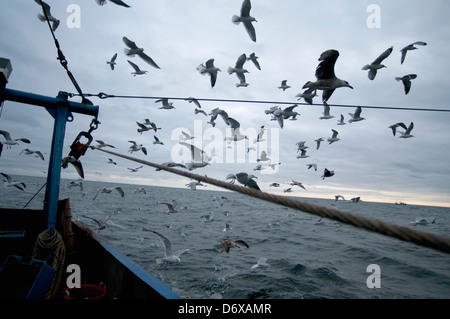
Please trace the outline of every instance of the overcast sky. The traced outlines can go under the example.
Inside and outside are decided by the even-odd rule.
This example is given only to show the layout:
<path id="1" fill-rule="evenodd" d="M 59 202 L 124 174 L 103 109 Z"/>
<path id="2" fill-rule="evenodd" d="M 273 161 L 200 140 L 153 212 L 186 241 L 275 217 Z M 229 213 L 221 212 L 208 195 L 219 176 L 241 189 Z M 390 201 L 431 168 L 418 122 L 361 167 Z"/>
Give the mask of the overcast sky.
<path id="1" fill-rule="evenodd" d="M 128 155 L 129 139 L 144 144 L 149 154 L 132 153 L 136 157 L 157 163 L 175 160 L 180 153 L 179 136 L 182 130 L 196 136 L 195 142 L 216 153 L 213 164 L 192 172 L 223 180 L 228 173 L 248 172 L 258 176 L 257 182 L 263 190 L 282 194 L 292 180 L 302 182 L 307 190 L 294 186 L 292 195 L 333 199 L 338 193 L 348 199 L 358 196 L 367 201 L 396 202 L 450 206 L 449 125 L 450 113 L 363 108 L 369 106 L 438 109 L 449 110 L 448 60 L 450 29 L 448 18 L 450 3 L 444 0 L 426 1 L 297 1 L 252 0 L 251 15 L 255 17 L 256 42 L 251 41 L 243 26 L 231 23 L 232 15 L 240 13 L 242 0 L 173 0 L 167 1 L 125 0 L 131 8 L 120 7 L 109 1 L 101 7 L 94 0 L 72 1 L 48 1 L 52 15 L 61 21 L 55 33 L 72 71 L 83 92 L 96 94 L 102 92 L 113 95 L 234 100 L 273 101 L 268 104 L 201 101 L 202 108 L 208 113 L 218 106 L 240 122 L 242 131 L 251 135 L 264 124 L 267 142 L 253 144 L 253 139 L 226 144 L 221 140 L 230 132 L 219 117 L 214 128 L 208 123 L 209 117 L 194 113 L 195 105 L 183 100 L 172 100 L 175 109 L 165 110 L 153 99 L 89 98 L 100 107 L 99 118 L 100 124 L 93 137 L 116 146 L 115 151 Z M 11 60 L 13 72 L 6 87 L 54 97 L 60 91 L 77 92 L 56 58 L 56 49 L 47 25 L 37 18 L 40 8 L 33 0 L 3 1 L 0 16 L 0 56 Z M 53 119 L 45 109 L 6 101 L 0 117 L 0 129 L 9 131 L 13 138 L 28 137 L 33 143 L 5 148 L 0 159 L 0 171 L 10 174 L 43 175 L 48 168 Z M 330 99 L 332 119 L 321 120 L 323 109 L 320 98 L 315 98 L 313 106 L 299 105 L 295 110 L 300 113 L 296 121 L 286 121 L 282 129 L 264 111 L 273 106 L 285 107 L 298 102 L 296 96 L 307 81 L 313 81 L 320 54 L 329 48 L 340 51 L 335 70 L 338 77 L 349 82 L 354 89 L 338 88 Z M 188 179 L 146 167 L 134 173 L 127 170 L 141 165 L 90 149 L 82 159 L 86 179 L 178 187 L 185 187 Z M 248 87 L 236 87 L 237 77 L 226 72 L 242 53 L 259 56 L 260 71 L 250 61 L 246 63 Z M 67 124 L 64 155 L 68 154 L 70 144 L 80 131 L 88 130 L 92 117 L 74 113 L 74 121 Z M 383 63 L 388 67 L 379 71 L 375 80 L 370 81 L 362 68 L 392 45 L 395 50 Z M 123 36 L 137 43 L 162 69 L 155 69 L 138 57 L 126 57 Z M 211 58 L 215 58 L 215 65 L 221 69 L 215 87 L 211 88 L 208 75 L 200 75 L 196 68 Z M 394 136 L 388 127 L 396 122 L 414 123 L 413 138 L 405 139 Z M 281 165 L 274 171 L 263 162 L 264 171 L 254 171 L 261 150 Z M 404 63 L 400 64 L 400 49 L 415 41 L 424 41 L 428 44 L 408 53 Z M 405 95 L 402 84 L 394 79 L 412 73 L 417 74 L 409 94 Z M 162 130 L 138 133 L 136 123 L 148 118 Z M 337 105 L 362 105 L 363 122 L 348 123 L 349 113 L 354 113 L 356 107 L 341 107 Z M 324 141 L 317 151 L 315 139 L 331 137 L 333 129 L 337 130 L 341 140 L 331 145 Z M 47 153 L 45 161 L 19 153 L 25 148 Z M 298 159 L 296 144 L 306 140 L 308 159 Z M 133 61 L 149 73 L 134 77 L 127 60 Z M 72 166 L 62 171 L 62 178 L 78 178 Z M 116 68 L 113 72 L 106 63 L 117 52 Z M 325 180 L 321 178 L 325 167 L 334 171 L 335 175 Z M 283 79 L 292 87 L 284 91 L 278 89 Z M 345 116 L 346 126 L 336 125 L 341 114 Z M 165 145 L 153 145 L 153 135 L 157 136 Z M 316 163 L 319 170 L 307 169 L 308 163 Z M 108 157 L 112 157 L 118 165 L 107 164 Z M 279 188 L 269 187 L 272 182 L 281 183 Z M 246 147 L 257 146 L 247 154 Z"/>

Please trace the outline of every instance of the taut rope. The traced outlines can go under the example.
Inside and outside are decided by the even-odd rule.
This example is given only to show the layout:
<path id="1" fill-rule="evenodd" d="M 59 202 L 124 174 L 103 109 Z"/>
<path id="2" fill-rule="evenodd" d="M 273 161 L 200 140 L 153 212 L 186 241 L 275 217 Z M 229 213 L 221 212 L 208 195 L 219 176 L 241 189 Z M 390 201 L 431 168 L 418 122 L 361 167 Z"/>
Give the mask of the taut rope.
<path id="1" fill-rule="evenodd" d="M 118 153 L 92 146 L 91 148 L 146 165 L 154 167 L 158 169 L 170 172 L 203 182 L 251 196 L 316 215 L 334 220 L 360 228 L 375 232 L 402 240 L 438 250 L 443 252 L 450 253 L 450 239 L 445 237 L 411 229 L 407 227 L 394 225 L 369 218 L 358 216 L 319 206 L 303 202 L 287 197 L 276 195 L 237 185 L 193 173 L 172 168 Z"/>

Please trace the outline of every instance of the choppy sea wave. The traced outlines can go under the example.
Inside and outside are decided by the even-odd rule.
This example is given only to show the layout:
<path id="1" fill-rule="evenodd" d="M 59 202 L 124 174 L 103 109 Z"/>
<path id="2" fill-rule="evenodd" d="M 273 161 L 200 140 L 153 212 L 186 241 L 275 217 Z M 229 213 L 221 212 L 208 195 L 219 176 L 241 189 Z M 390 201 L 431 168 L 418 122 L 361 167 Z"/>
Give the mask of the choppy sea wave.
<path id="1" fill-rule="evenodd" d="M 83 190 L 75 187 L 68 187 L 70 181 L 62 180 L 60 198 L 70 198 L 72 216 L 95 230 L 97 224 L 82 215 L 102 220 L 113 213 L 106 228 L 97 232 L 138 264 L 171 287 L 181 298 L 208 298 L 215 294 L 227 298 L 258 298 L 287 299 L 312 298 L 450 298 L 450 255 L 438 251 L 363 230 L 327 219 L 318 220 L 317 216 L 227 191 L 196 190 L 83 181 Z M 303 198 L 299 200 L 326 207 L 331 205 L 338 210 L 424 231 L 448 237 L 450 226 L 450 208 L 365 202 L 353 203 L 322 199 Z M 31 198 L 45 182 L 44 178 L 32 177 L 23 177 L 28 185 L 25 192 L 12 188 L 0 188 L 0 206 L 20 208 L 27 204 L 28 208 L 42 208 L 43 190 L 30 202 Z M 175 249 L 190 249 L 181 256 L 181 263 L 161 267 L 155 260 L 165 254 L 160 239 L 145 228 L 156 230 L 171 240 Z M 232 248 L 229 253 L 221 253 L 214 247 L 225 239 L 241 239 L 248 243 L 249 248 L 239 247 Z M 366 281 L 372 273 L 367 271 L 367 267 L 373 264 L 378 265 L 380 270 L 380 288 L 369 288 Z M 120 185 L 126 194 L 123 198 L 117 193 L 101 194 L 93 201 L 98 189 Z M 167 205 L 160 204 L 174 199 L 178 202 L 178 213 L 168 214 Z M 432 224 L 414 226 L 411 222 L 419 218 L 434 219 Z M 269 266 L 252 269 L 260 257 L 265 257 Z M 222 207 L 215 203 L 212 198 L 219 195 L 227 197 Z M 212 214 L 214 221 L 205 223 L 200 216 Z M 145 194 L 136 191 L 142 187 L 146 190 Z M 224 231 L 227 222 L 232 229 Z"/>

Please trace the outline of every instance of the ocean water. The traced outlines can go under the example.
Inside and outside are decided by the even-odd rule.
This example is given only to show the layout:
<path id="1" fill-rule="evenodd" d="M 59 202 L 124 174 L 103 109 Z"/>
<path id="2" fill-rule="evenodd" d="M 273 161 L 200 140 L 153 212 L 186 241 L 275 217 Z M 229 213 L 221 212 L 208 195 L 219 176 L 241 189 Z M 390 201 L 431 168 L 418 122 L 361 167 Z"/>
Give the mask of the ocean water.
<path id="1" fill-rule="evenodd" d="M 103 220 L 113 213 L 106 228 L 96 232 L 145 269 L 165 283 L 182 298 L 201 299 L 213 296 L 230 299 L 241 298 L 299 299 L 320 298 L 347 299 L 376 298 L 380 299 L 439 298 L 450 298 L 450 255 L 445 253 L 326 219 L 319 222 L 316 216 L 244 195 L 225 191 L 211 191 L 204 188 L 196 190 L 83 181 L 83 191 L 76 187 L 68 187 L 70 180 L 62 179 L 60 198 L 70 198 L 72 216 L 94 230 L 98 226 L 84 215 Z M 353 203 L 323 199 L 304 198 L 300 200 L 326 207 L 331 206 L 338 210 L 444 236 L 450 235 L 450 208 L 365 202 Z M 45 182 L 45 178 L 20 176 L 19 179 L 28 185 L 25 192 L 12 188 L 0 188 L 0 207 L 21 208 L 28 203 L 27 208 L 42 209 L 44 189 L 30 202 L 33 196 Z M 158 237 L 145 228 L 157 231 L 170 239 L 174 250 L 190 249 L 181 256 L 181 262 L 163 267 L 156 262 L 157 258 L 163 257 L 164 249 Z M 250 246 L 232 248 L 229 253 L 220 253 L 215 246 L 225 239 L 242 239 Z M 98 189 L 121 186 L 126 194 L 123 198 L 115 191 L 109 194 L 102 193 L 93 201 Z M 169 214 L 167 206 L 159 203 L 168 201 L 177 200 L 179 212 Z M 411 222 L 419 218 L 435 219 L 433 224 L 412 226 Z M 376 282 L 368 277 L 375 275 L 367 267 L 374 264 L 380 268 Z M 265 257 L 269 266 L 252 269 L 260 257 Z M 214 221 L 205 223 L 200 216 L 212 214 Z M 212 198 L 224 195 L 223 205 L 219 206 Z M 379 288 L 368 288 L 368 279 L 379 284 Z M 232 229 L 223 231 L 227 222 Z M 147 193 L 136 192 L 141 186 Z"/>

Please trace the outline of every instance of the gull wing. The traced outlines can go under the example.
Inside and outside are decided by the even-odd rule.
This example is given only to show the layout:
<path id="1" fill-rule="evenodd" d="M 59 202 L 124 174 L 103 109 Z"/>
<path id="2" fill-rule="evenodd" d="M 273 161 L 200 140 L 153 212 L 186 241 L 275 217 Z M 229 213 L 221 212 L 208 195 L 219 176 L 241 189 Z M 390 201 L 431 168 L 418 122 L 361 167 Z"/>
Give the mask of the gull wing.
<path id="1" fill-rule="evenodd" d="M 127 7 L 127 8 L 131 6 L 128 5 L 124 2 L 120 0 L 109 0 L 112 2 L 120 6 Z"/>
<path id="2" fill-rule="evenodd" d="M 179 142 L 179 144 L 183 145 L 189 148 L 191 152 L 191 158 L 194 163 L 203 163 L 204 161 L 205 152 L 199 148 L 191 144 L 184 142 Z"/>
<path id="3" fill-rule="evenodd" d="M 172 244 L 168 238 L 157 232 L 152 230 L 149 230 L 158 236 L 163 244 L 165 249 L 165 257 L 170 257 L 174 255 L 172 249 Z"/>
<path id="4" fill-rule="evenodd" d="M 246 55 L 245 53 L 238 57 L 235 67 L 236 68 L 241 69 L 246 61 Z"/>
<path id="5" fill-rule="evenodd" d="M 133 67 L 133 68 L 136 72 L 140 72 L 141 71 L 139 67 L 134 63 L 129 60 L 126 61 Z"/>
<path id="6" fill-rule="evenodd" d="M 247 32 L 253 42 L 256 42 L 256 33 L 255 29 L 253 25 L 250 21 L 243 21 L 244 25 Z"/>
<path id="7" fill-rule="evenodd" d="M 316 73 L 315 74 L 317 79 L 328 79 L 333 78 L 335 77 L 335 73 L 334 69 L 336 61 L 339 56 L 339 52 L 336 50 L 327 50 L 320 55 L 319 61 L 321 61 L 316 69 Z"/>
<path id="8" fill-rule="evenodd" d="M 158 69 L 160 69 L 160 67 L 156 64 L 152 58 L 143 52 L 139 53 L 138 54 L 139 58 L 140 57 L 146 62 L 152 66 Z"/>
<path id="9" fill-rule="evenodd" d="M 138 49 L 137 45 L 132 41 L 127 38 L 128 37 L 123 37 L 123 41 L 127 47 L 128 46 L 131 49 Z"/>
<path id="10" fill-rule="evenodd" d="M 390 48 L 386 50 L 378 57 L 371 63 L 374 64 L 381 64 L 381 62 L 385 59 L 392 53 L 393 49 L 392 45 Z"/>

